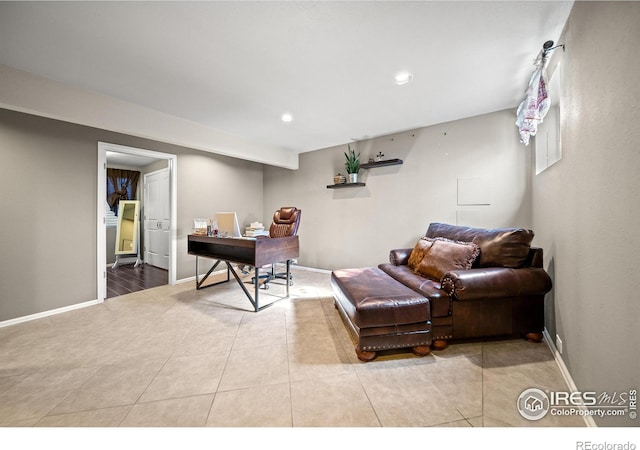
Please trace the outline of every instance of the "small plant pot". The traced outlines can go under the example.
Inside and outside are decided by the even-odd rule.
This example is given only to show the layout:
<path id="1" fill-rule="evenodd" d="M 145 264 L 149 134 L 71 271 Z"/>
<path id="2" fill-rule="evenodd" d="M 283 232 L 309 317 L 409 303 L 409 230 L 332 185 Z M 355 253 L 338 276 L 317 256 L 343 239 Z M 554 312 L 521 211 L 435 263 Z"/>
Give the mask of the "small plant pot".
<path id="1" fill-rule="evenodd" d="M 349 174 L 348 175 L 348 179 L 349 183 L 357 183 L 358 181 L 358 173 L 351 173 Z"/>

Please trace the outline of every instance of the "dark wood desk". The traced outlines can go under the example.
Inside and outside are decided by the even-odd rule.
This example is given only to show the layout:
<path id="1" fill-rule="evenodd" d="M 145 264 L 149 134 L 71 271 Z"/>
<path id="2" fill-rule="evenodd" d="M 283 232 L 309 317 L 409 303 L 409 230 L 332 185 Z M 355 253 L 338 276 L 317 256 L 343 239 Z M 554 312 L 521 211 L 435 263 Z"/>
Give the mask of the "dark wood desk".
<path id="1" fill-rule="evenodd" d="M 278 238 L 261 237 L 255 238 L 235 238 L 213 237 L 197 235 L 188 235 L 188 253 L 196 256 L 196 289 L 202 289 L 230 281 L 230 272 L 239 284 L 254 307 L 256 312 L 271 305 L 272 303 L 259 307 L 259 267 L 286 261 L 287 279 L 289 281 L 291 259 L 299 257 L 299 243 L 298 236 L 294 236 Z M 254 295 L 252 296 L 234 269 L 231 263 L 235 263 L 253 266 L 255 271 L 254 280 Z M 206 279 L 222 261 L 227 265 L 227 279 L 219 282 L 203 285 Z M 204 257 L 217 260 L 201 280 L 199 278 L 198 257 Z M 289 296 L 289 285 L 287 281 L 285 298 Z"/>

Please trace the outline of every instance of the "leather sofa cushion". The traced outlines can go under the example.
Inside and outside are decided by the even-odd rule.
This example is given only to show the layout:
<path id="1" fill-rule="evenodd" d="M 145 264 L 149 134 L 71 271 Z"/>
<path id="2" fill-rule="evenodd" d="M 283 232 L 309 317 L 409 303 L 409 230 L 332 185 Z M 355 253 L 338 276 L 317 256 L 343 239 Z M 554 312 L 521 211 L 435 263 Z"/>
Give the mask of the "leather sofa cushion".
<path id="1" fill-rule="evenodd" d="M 397 265 L 385 263 L 378 266 L 384 273 L 418 293 L 428 298 L 431 306 L 431 317 L 439 317 L 448 316 L 451 311 L 451 299 L 449 295 L 440 288 L 440 283 L 426 278 L 416 273 L 406 265 Z"/>
<path id="2" fill-rule="evenodd" d="M 454 241 L 473 242 L 480 247 L 480 253 L 472 267 L 500 267 L 519 268 L 525 265 L 534 235 L 533 231 L 520 228 L 506 228 L 486 229 L 458 226 L 440 223 L 431 223 L 426 233 L 427 238 L 443 237 Z"/>
<path id="3" fill-rule="evenodd" d="M 431 315 L 429 305 L 429 299 L 393 279 L 378 268 L 371 268 L 334 270 L 331 275 L 331 282 L 334 290 L 337 294 L 336 298 L 340 303 L 346 313 L 358 328 L 380 327 L 429 322 Z"/>
<path id="4" fill-rule="evenodd" d="M 453 241 L 443 238 L 435 238 L 431 246 L 424 254 L 422 260 L 415 269 L 417 273 L 433 280 L 440 281 L 447 272 L 454 270 L 467 270 L 471 268 L 480 251 L 479 246 L 471 242 L 459 242 Z"/>

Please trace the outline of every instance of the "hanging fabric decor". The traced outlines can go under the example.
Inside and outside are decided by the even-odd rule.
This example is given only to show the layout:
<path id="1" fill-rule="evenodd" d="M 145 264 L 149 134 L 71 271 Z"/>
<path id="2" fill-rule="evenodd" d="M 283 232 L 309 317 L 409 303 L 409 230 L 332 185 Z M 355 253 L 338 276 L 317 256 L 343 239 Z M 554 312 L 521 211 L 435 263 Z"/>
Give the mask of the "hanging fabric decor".
<path id="1" fill-rule="evenodd" d="M 120 200 L 135 200 L 137 193 L 137 187 L 141 172 L 122 169 L 107 168 L 107 202 L 110 208 L 117 217 L 118 211 L 118 207 Z"/>
<path id="2" fill-rule="evenodd" d="M 543 120 L 549 110 L 550 104 L 545 77 L 545 69 L 547 60 L 546 53 L 543 53 L 536 63 L 537 68 L 532 75 L 526 92 L 526 96 L 517 109 L 517 119 L 515 123 L 519 130 L 520 140 L 526 147 L 529 143 L 530 136 L 535 136 L 537 131 L 538 126 Z"/>

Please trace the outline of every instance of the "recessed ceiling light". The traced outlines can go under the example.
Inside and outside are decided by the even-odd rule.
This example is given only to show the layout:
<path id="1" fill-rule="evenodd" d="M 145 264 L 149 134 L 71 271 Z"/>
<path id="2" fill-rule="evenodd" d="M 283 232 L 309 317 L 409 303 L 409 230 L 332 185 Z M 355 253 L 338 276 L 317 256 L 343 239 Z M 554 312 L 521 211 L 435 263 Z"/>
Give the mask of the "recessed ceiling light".
<path id="1" fill-rule="evenodd" d="M 293 116 L 289 113 L 284 113 L 283 115 L 282 113 L 281 120 L 284 122 L 292 122 L 293 118 Z"/>
<path id="2" fill-rule="evenodd" d="M 408 72 L 402 72 L 395 75 L 395 84 L 399 85 L 403 85 L 407 84 L 411 82 L 413 78 L 412 74 Z"/>

